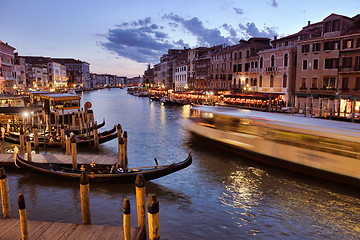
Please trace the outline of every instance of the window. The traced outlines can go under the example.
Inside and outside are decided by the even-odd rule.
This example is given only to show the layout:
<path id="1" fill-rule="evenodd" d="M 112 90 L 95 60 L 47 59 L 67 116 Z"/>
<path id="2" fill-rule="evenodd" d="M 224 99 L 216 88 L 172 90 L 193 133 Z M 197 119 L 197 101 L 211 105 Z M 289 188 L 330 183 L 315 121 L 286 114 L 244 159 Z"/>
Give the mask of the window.
<path id="1" fill-rule="evenodd" d="M 218 74 L 216 74 L 215 77 L 215 79 L 218 79 Z"/>
<path id="2" fill-rule="evenodd" d="M 257 86 L 257 78 L 254 78 L 253 86 Z"/>
<path id="3" fill-rule="evenodd" d="M 234 59 L 237 59 L 237 53 L 235 51 L 234 55 Z"/>
<path id="4" fill-rule="evenodd" d="M 247 77 L 245 80 L 245 85 L 246 87 L 249 83 L 249 79 Z"/>
<path id="5" fill-rule="evenodd" d="M 318 69 L 318 64 L 319 60 L 318 59 L 314 59 L 313 64 L 313 68 L 314 70 Z"/>
<path id="6" fill-rule="evenodd" d="M 308 61 L 307 60 L 303 60 L 302 69 L 303 70 L 307 70 Z"/>
<path id="7" fill-rule="evenodd" d="M 351 49 L 353 46 L 353 39 L 345 39 L 347 40 L 343 40 L 343 44 L 342 49 Z"/>
<path id="8" fill-rule="evenodd" d="M 306 78 L 302 78 L 301 80 L 301 84 L 300 89 L 306 89 Z"/>
<path id="9" fill-rule="evenodd" d="M 248 72 L 250 65 L 249 63 L 245 63 L 245 72 Z"/>
<path id="10" fill-rule="evenodd" d="M 357 38 L 356 43 L 356 48 L 359 48 L 360 46 L 360 38 Z"/>
<path id="11" fill-rule="evenodd" d="M 308 44 L 304 44 L 306 45 L 302 45 L 302 53 L 308 53 L 310 50 L 310 45 Z"/>
<path id="12" fill-rule="evenodd" d="M 332 26 L 332 31 L 339 31 L 340 29 L 340 20 L 334 20 Z"/>
<path id="13" fill-rule="evenodd" d="M 352 57 L 345 57 L 341 60 L 343 60 L 342 63 L 342 67 L 345 68 L 351 68 L 352 66 Z"/>
<path id="14" fill-rule="evenodd" d="M 237 65 L 235 63 L 233 66 L 233 72 L 237 72 Z"/>
<path id="15" fill-rule="evenodd" d="M 354 90 L 360 90 L 360 77 L 356 77 L 355 88 Z"/>
<path id="16" fill-rule="evenodd" d="M 250 57 L 250 50 L 247 50 L 246 52 L 246 56 L 247 58 Z"/>
<path id="17" fill-rule="evenodd" d="M 259 87 L 262 87 L 262 76 L 259 76 Z M 359 79 L 360 79 L 360 78 L 359 77 Z M 359 80 L 359 82 L 360 82 L 360 81 Z"/>
<path id="18" fill-rule="evenodd" d="M 313 77 L 312 80 L 312 84 L 311 88 L 313 89 L 317 89 L 317 77 Z"/>
<path id="19" fill-rule="evenodd" d="M 274 76 L 272 75 L 270 75 L 270 87 L 273 87 L 274 85 Z"/>
<path id="20" fill-rule="evenodd" d="M 312 51 L 315 52 L 319 52 L 320 50 L 320 48 L 321 44 L 319 43 L 315 43 L 312 45 L 313 47 Z"/>
<path id="21" fill-rule="evenodd" d="M 255 68 L 258 68 L 258 61 L 255 61 Z"/>
<path id="22" fill-rule="evenodd" d="M 284 56 L 284 67 L 287 67 L 288 65 L 288 56 L 287 52 Z"/>
<path id="23" fill-rule="evenodd" d="M 261 57 L 260 60 L 260 69 L 264 68 L 263 67 L 263 57 Z"/>
<path id="24" fill-rule="evenodd" d="M 360 56 L 356 56 L 355 59 L 355 63 L 354 70 L 356 71 L 360 71 Z"/>
<path id="25" fill-rule="evenodd" d="M 323 80 L 323 89 L 335 89 L 335 82 L 336 78 L 334 77 L 324 77 Z"/>
<path id="26" fill-rule="evenodd" d="M 270 63 L 271 67 L 274 67 L 275 65 L 275 57 L 273 54 L 271 57 L 271 62 Z"/>
<path id="27" fill-rule="evenodd" d="M 331 32 L 331 21 L 327 21 L 329 22 L 325 22 L 325 27 L 324 31 L 327 32 Z"/>
<path id="28" fill-rule="evenodd" d="M 252 61 L 251 64 L 251 68 L 254 68 L 254 61 Z"/>
<path id="29" fill-rule="evenodd" d="M 282 87 L 285 88 L 287 87 L 287 75 L 283 75 L 283 82 Z"/>
<path id="30" fill-rule="evenodd" d="M 285 46 L 288 46 L 289 44 L 289 42 L 287 41 L 285 41 Z"/>
<path id="31" fill-rule="evenodd" d="M 239 51 L 239 59 L 242 59 L 242 53 L 243 52 Z"/>
<path id="32" fill-rule="evenodd" d="M 329 59 L 325 59 L 325 69 L 334 69 L 338 68 L 339 60 L 338 58 L 331 58 Z"/>
<path id="33" fill-rule="evenodd" d="M 342 80 L 342 89 L 340 90 L 348 90 L 348 84 L 349 80 L 348 77 L 343 77 Z"/>
<path id="34" fill-rule="evenodd" d="M 338 49 L 339 43 L 339 41 L 326 41 L 328 42 L 324 42 L 324 51 L 334 50 L 338 50 L 339 48 Z"/>
<path id="35" fill-rule="evenodd" d="M 242 72 L 242 64 L 238 64 L 238 72 Z"/>
<path id="36" fill-rule="evenodd" d="M 232 80 L 232 74 L 228 74 L 228 80 Z"/>

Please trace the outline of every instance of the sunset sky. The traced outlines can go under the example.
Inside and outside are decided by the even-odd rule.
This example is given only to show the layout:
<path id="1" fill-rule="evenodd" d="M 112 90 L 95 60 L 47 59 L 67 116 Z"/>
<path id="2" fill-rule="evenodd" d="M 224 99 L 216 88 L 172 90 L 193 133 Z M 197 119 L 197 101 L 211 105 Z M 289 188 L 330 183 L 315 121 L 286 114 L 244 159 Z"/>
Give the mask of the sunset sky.
<path id="1" fill-rule="evenodd" d="M 169 48 L 177 48 L 205 46 L 211 46 L 225 43 L 231 45 L 236 44 L 241 38 L 246 40 L 250 37 L 267 37 L 272 38 L 276 35 L 280 37 L 297 32 L 310 21 L 313 23 L 321 21 L 332 13 L 353 17 L 360 13 L 360 0 L 337 1 L 333 0 L 308 0 L 298 1 L 272 0 L 256 0 L 252 1 L 234 0 L 223 0 L 219 1 L 209 0 L 184 0 L 180 1 L 160 0 L 147 1 L 143 0 L 132 1 L 112 0 L 95 1 L 91 0 L 65 0 L 61 1 L 27 0 L 3 0 L 1 4 L 0 40 L 16 48 L 20 55 L 72 58 L 81 60 L 90 63 L 90 72 L 115 74 L 130 77 L 142 75 L 148 63 L 155 64 L 159 62 L 160 56 L 166 53 Z"/>

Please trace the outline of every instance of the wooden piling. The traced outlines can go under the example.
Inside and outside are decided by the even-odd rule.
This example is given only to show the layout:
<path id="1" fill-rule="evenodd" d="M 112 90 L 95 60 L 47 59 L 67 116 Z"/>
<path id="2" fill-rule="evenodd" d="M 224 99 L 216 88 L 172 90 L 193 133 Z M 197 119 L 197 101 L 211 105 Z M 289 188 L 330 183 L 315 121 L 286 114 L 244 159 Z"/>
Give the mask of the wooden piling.
<path id="1" fill-rule="evenodd" d="M 36 150 L 38 150 L 39 146 L 38 131 L 37 127 L 34 127 L 33 130 L 34 148 Z"/>
<path id="2" fill-rule="evenodd" d="M 94 148 L 97 150 L 99 147 L 99 139 L 98 134 L 97 123 L 96 121 L 93 127 L 94 143 Z"/>
<path id="3" fill-rule="evenodd" d="M 124 131 L 123 135 L 124 143 L 124 159 L 125 167 L 127 170 L 128 166 L 128 162 L 127 149 L 128 138 L 127 131 Z"/>
<path id="4" fill-rule="evenodd" d="M 66 155 L 70 155 L 71 150 L 70 135 L 67 133 L 65 137 L 65 141 Z"/>
<path id="5" fill-rule="evenodd" d="M 63 149 L 65 148 L 65 131 L 64 126 L 62 123 L 60 130 L 61 128 L 60 132 L 61 146 L 62 150 Z"/>
<path id="6" fill-rule="evenodd" d="M 148 195 L 147 204 L 148 215 L 149 235 L 149 240 L 159 240 L 160 238 L 160 231 L 159 212 L 159 203 L 155 194 L 150 194 Z"/>
<path id="7" fill-rule="evenodd" d="M 5 137 L 5 131 L 6 131 L 4 127 L 1 127 L 1 137 L 3 141 Z"/>
<path id="8" fill-rule="evenodd" d="M 145 186 L 145 180 L 142 174 L 137 174 L 135 183 L 136 193 L 137 210 L 138 226 L 140 228 L 146 229 L 146 206 L 145 197 L 146 193 Z"/>
<path id="9" fill-rule="evenodd" d="M 119 167 L 123 169 L 125 169 L 124 155 L 124 142 L 123 138 L 119 138 L 118 142 L 119 150 Z"/>
<path id="10" fill-rule="evenodd" d="M 0 168 L 0 185 L 1 195 L 2 209 L 4 218 L 10 218 L 11 216 L 10 198 L 8 182 L 6 173 L 4 169 L 5 168 Z"/>
<path id="11" fill-rule="evenodd" d="M 26 209 L 25 205 L 25 201 L 24 197 L 22 193 L 20 193 L 19 192 L 17 202 L 18 200 L 19 213 L 21 229 L 21 234 L 22 240 L 26 240 L 29 239 L 28 233 L 27 222 Z"/>
<path id="12" fill-rule="evenodd" d="M 86 172 L 82 172 L 81 174 L 80 181 L 80 187 L 81 207 L 83 220 L 83 224 L 91 224 L 90 202 L 89 193 L 90 192 L 89 187 L 89 179 Z"/>
<path id="13" fill-rule="evenodd" d="M 31 154 L 31 143 L 30 138 L 28 135 L 26 138 L 26 149 L 27 155 L 27 159 L 30 163 L 32 161 Z"/>
<path id="14" fill-rule="evenodd" d="M 119 140 L 122 136 L 122 128 L 120 124 L 119 124 L 116 126 L 117 130 L 117 136 Z"/>
<path id="15" fill-rule="evenodd" d="M 123 220 L 124 238 L 126 240 L 131 240 L 131 218 L 130 207 L 130 203 L 129 199 L 124 199 L 123 206 Z"/>
<path id="16" fill-rule="evenodd" d="M 65 125 L 65 117 L 64 110 L 62 107 L 62 125 Z"/>
<path id="17" fill-rule="evenodd" d="M 21 124 L 20 129 L 20 139 L 19 137 L 20 143 L 20 153 L 23 154 L 24 154 L 25 149 L 24 134 L 23 126 Z"/>
<path id="18" fill-rule="evenodd" d="M 73 168 L 76 169 L 77 169 L 77 153 L 76 140 L 75 136 L 72 136 L 70 139 L 71 144 L 72 160 Z"/>

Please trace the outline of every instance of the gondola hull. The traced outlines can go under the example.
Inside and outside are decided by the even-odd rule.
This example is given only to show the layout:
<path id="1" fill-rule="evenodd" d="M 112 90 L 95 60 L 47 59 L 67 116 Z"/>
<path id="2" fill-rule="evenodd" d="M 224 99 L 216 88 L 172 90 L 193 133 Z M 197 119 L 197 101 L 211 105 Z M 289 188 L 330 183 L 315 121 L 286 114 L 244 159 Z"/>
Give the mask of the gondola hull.
<path id="1" fill-rule="evenodd" d="M 157 166 L 144 168 L 134 168 L 130 169 L 126 172 L 120 172 L 118 171 L 111 173 L 110 172 L 113 165 L 109 165 L 99 164 L 92 168 L 89 164 L 82 164 L 86 171 L 91 182 L 106 182 L 129 183 L 134 183 L 137 175 L 141 173 L 146 181 L 147 181 L 159 178 L 170 174 L 178 171 L 187 167 L 191 165 L 192 161 L 192 157 L 189 152 L 188 158 L 183 161 L 176 163 L 168 165 Z M 29 162 L 18 155 L 16 155 L 15 165 L 20 168 L 62 179 L 66 180 L 75 181 L 79 181 L 82 171 L 78 169 L 73 170 L 71 164 L 59 164 L 41 163 Z"/>

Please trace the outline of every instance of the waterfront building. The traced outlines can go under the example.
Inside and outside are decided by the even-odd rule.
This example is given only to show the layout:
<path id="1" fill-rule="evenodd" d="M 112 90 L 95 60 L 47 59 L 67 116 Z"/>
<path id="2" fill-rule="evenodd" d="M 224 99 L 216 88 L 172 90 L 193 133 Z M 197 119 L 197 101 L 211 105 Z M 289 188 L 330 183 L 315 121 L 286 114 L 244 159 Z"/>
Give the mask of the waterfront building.
<path id="1" fill-rule="evenodd" d="M 79 88 L 87 90 L 91 89 L 90 68 L 90 64 L 84 61 L 72 59 L 73 58 L 52 58 L 52 60 L 66 66 L 67 75 L 69 83 L 70 88 Z"/>
<path id="2" fill-rule="evenodd" d="M 14 54 L 15 48 L 1 41 L 0 42 L 0 93 L 13 93 L 16 91 L 14 88 L 16 81 L 15 81 L 14 60 Z"/>
<path id="3" fill-rule="evenodd" d="M 188 75 L 188 64 L 187 60 L 181 60 L 183 61 L 178 61 L 175 63 L 174 74 L 174 79 L 175 91 L 183 91 L 188 89 L 187 79 Z"/>
<path id="4" fill-rule="evenodd" d="M 152 87 L 156 86 L 154 79 L 155 75 L 154 77 L 155 70 L 153 67 L 152 69 L 149 63 L 148 66 L 147 70 L 145 70 L 143 77 L 144 81 L 144 85 L 147 87 Z"/>
<path id="5" fill-rule="evenodd" d="M 358 52 L 360 46 L 355 44 L 359 36 L 359 15 L 353 18 L 335 14 L 331 14 L 321 22 L 317 23 L 321 30 L 320 34 L 311 34 L 306 38 L 300 38 L 297 44 L 298 46 L 297 51 L 298 59 L 295 90 L 296 104 L 297 107 L 311 114 L 325 116 L 343 113 L 344 116 L 357 110 L 358 112 L 359 104 L 354 97 L 360 96 L 356 89 L 356 79 L 359 79 L 359 65 L 360 55 Z M 349 87 L 352 86 L 351 92 Z"/>
<path id="6" fill-rule="evenodd" d="M 26 70 L 25 59 L 19 56 L 18 53 L 15 53 L 14 56 L 14 66 L 16 87 L 18 92 L 25 89 L 26 87 Z"/>
<path id="7" fill-rule="evenodd" d="M 194 63 L 194 77 L 193 88 L 196 90 L 211 90 L 210 84 L 211 80 L 210 75 L 211 58 L 212 54 L 217 50 L 215 49 L 221 48 L 221 45 L 209 48 L 204 47 L 200 48 L 197 48 L 197 50 L 195 53 L 195 58 L 193 59 Z"/>
<path id="8" fill-rule="evenodd" d="M 129 86 L 142 86 L 143 84 L 143 78 L 139 76 L 138 77 L 128 78 L 127 79 L 126 85 Z"/>
<path id="9" fill-rule="evenodd" d="M 50 62 L 48 62 L 48 67 L 49 83 L 50 81 L 49 87 L 52 87 L 56 89 L 65 89 L 67 86 L 68 88 L 68 80 L 67 75 L 66 66 L 63 65 L 59 63 L 52 61 Z"/>

